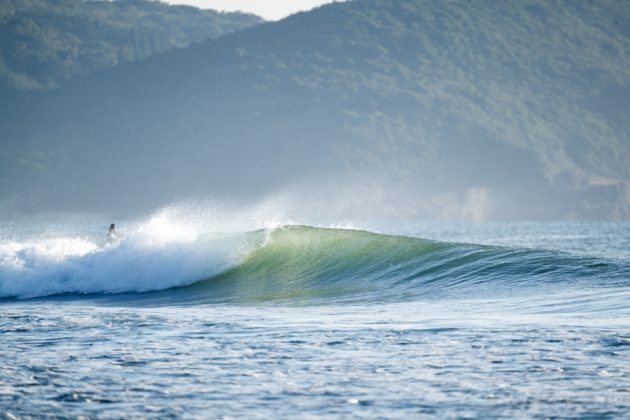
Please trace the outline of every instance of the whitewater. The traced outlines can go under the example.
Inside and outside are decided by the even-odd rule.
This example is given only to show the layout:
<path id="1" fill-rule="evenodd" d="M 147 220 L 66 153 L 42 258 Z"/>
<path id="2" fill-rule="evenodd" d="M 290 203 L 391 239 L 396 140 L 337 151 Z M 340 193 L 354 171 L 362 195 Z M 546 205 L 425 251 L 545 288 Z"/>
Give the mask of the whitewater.
<path id="1" fill-rule="evenodd" d="M 614 418 L 630 416 L 630 223 L 446 223 L 374 221 L 319 223 L 313 219 L 262 216 L 260 212 L 210 211 L 181 206 L 162 209 L 137 220 L 118 221 L 119 238 L 107 242 L 108 220 L 54 223 L 18 222 L 0 224 L 0 413 L 10 417 L 297 417 L 523 417 Z"/>

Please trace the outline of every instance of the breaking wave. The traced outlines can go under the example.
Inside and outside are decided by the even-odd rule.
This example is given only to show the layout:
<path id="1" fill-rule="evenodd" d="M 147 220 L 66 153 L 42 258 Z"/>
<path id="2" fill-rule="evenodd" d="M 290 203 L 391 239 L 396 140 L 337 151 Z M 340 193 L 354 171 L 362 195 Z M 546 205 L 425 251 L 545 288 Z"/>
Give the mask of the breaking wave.
<path id="1" fill-rule="evenodd" d="M 414 237 L 386 235 L 360 230 L 324 228 L 291 225 L 239 233 L 199 233 L 193 230 L 169 227 L 157 229 L 153 220 L 113 243 L 100 244 L 84 237 L 65 237 L 26 241 L 4 240 L 0 243 L 0 298 L 34 298 L 55 295 L 91 295 L 142 294 L 142 298 L 156 298 L 178 302 L 255 302 L 268 300 L 382 302 L 418 299 L 436 299 L 444 297 L 507 296 L 529 290 L 549 290 L 555 287 L 611 287 L 628 284 L 630 269 L 627 264 L 599 258 L 548 251 L 432 241 Z"/>

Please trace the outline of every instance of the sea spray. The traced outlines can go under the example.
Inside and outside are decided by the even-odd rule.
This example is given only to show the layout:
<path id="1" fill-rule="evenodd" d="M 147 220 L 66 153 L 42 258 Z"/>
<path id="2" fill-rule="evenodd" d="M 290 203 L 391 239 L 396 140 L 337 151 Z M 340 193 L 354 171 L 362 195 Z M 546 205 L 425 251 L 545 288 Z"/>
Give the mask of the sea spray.
<path id="1" fill-rule="evenodd" d="M 14 239 L 0 242 L 0 297 L 14 296 L 22 298 L 37 297 L 56 294 L 69 294 L 143 292 L 182 286 L 214 275 L 237 263 L 242 256 L 262 238 L 247 234 L 228 234 L 198 231 L 190 224 L 170 220 L 161 213 L 123 232 L 119 239 L 112 242 L 76 237 Z"/>

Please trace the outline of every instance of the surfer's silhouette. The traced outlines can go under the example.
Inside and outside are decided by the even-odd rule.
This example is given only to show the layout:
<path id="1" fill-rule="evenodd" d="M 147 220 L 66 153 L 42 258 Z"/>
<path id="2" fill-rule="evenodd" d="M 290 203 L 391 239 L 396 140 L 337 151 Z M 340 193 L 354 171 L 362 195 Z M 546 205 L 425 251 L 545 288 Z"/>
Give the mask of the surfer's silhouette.
<path id="1" fill-rule="evenodd" d="M 113 223 L 112 223 L 109 228 L 108 234 L 107 237 L 108 242 L 112 242 L 116 240 L 118 236 L 117 232 L 116 231 L 116 225 Z"/>

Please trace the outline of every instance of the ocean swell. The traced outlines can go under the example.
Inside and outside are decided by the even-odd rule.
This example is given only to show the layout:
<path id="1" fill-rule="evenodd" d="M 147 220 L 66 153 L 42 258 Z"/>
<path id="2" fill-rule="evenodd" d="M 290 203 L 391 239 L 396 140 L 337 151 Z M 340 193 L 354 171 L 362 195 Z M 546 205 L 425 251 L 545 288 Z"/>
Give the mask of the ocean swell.
<path id="1" fill-rule="evenodd" d="M 499 297 L 543 287 L 547 291 L 554 287 L 609 287 L 627 283 L 630 277 L 628 265 L 602 259 L 548 251 L 441 242 L 403 236 L 386 235 L 358 230 L 289 226 L 242 233 L 202 233 L 186 230 L 158 229 L 154 226 L 143 226 L 117 242 L 101 245 L 84 238 L 71 237 L 29 241 L 5 241 L 0 244 L 0 298 L 29 298 L 65 294 L 106 294 L 162 292 L 161 298 L 194 302 L 235 301 L 304 300 L 379 302 L 427 298 L 491 296 Z"/>

